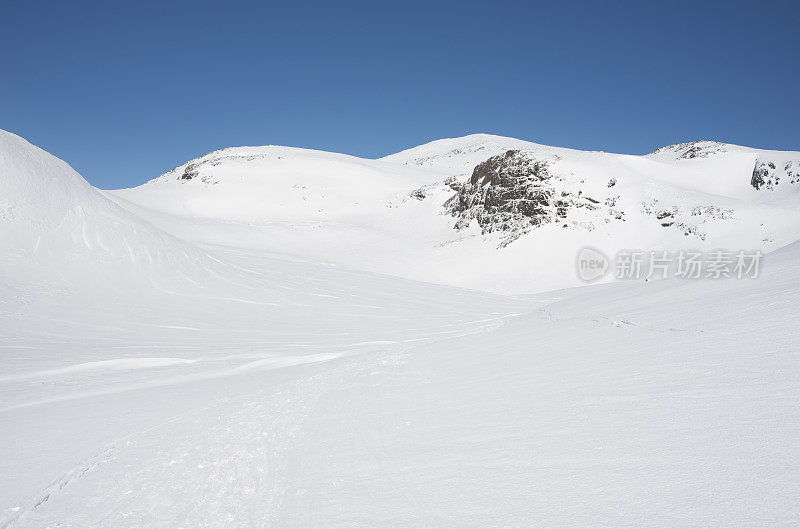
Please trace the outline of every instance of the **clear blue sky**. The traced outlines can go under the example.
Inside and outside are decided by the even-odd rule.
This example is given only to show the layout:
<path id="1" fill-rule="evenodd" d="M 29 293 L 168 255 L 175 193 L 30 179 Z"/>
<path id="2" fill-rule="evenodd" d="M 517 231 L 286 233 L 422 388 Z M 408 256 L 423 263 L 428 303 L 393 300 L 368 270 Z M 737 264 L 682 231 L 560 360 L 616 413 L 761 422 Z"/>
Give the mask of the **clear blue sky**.
<path id="1" fill-rule="evenodd" d="M 800 150 L 800 1 L 708 1 L 396 2 L 125 2 L 0 0 L 0 125 L 68 161 L 92 183 L 103 188 L 132 187 L 211 150 L 228 146 L 281 144 L 376 157 L 442 137 L 487 131 L 553 145 L 639 154 L 665 144 L 696 139 L 712 139 L 765 148 Z"/>

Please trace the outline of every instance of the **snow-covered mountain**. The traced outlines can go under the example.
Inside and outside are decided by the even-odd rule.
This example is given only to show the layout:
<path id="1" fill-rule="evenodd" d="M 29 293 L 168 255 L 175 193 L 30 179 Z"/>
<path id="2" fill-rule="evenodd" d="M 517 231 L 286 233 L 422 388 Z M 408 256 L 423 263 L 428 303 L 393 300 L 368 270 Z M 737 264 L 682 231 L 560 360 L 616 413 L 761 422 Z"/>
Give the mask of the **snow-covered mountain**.
<path id="1" fill-rule="evenodd" d="M 376 160 L 301 149 L 268 146 L 224 149 L 191 161 L 137 188 L 108 192 L 109 197 L 168 232 L 197 243 L 251 248 L 306 257 L 408 278 L 505 293 L 535 292 L 579 284 L 573 270 L 574 254 L 583 246 L 596 246 L 611 256 L 622 249 L 669 250 L 684 248 L 770 251 L 794 241 L 800 227 L 800 152 L 765 151 L 711 142 L 697 142 L 666 147 L 644 157 L 556 148 L 498 136 L 474 135 L 437 141 Z"/>
<path id="2" fill-rule="evenodd" d="M 643 157 L 566 150 L 484 135 L 435 142 L 379 160 L 282 147 L 227 148 L 194 160 L 136 189 L 102 192 L 92 187 L 65 163 L 11 134 L 0 135 L 0 529 L 209 527 L 256 528 L 422 527 L 656 527 L 796 527 L 800 522 L 800 393 L 798 379 L 800 264 L 795 154 L 703 142 L 672 146 Z M 575 250 L 585 243 L 613 251 L 614 247 L 770 249 L 757 279 L 625 281 L 543 292 L 575 281 Z M 529 296 L 506 296 L 447 285 L 516 293 L 539 291 Z"/>

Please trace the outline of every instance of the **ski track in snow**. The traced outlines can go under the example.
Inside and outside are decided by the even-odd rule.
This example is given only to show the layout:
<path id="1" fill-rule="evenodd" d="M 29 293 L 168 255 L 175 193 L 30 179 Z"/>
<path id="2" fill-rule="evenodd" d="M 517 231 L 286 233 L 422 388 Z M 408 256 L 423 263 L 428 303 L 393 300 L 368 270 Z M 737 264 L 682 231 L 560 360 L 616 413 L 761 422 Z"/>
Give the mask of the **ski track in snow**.
<path id="1" fill-rule="evenodd" d="M 458 329 L 440 331 L 436 336 L 404 340 L 371 340 L 345 344 L 339 347 L 355 349 L 348 353 L 325 353 L 300 356 L 263 358 L 222 370 L 150 381 L 140 384 L 112 388 L 106 391 L 80 393 L 0 409 L 0 414 L 17 409 L 49 405 L 68 400 L 100 397 L 109 394 L 240 375 L 250 372 L 295 367 L 350 357 L 366 358 L 330 372 L 325 371 L 292 382 L 288 397 L 284 392 L 248 395 L 224 411 L 226 424 L 204 433 L 186 434 L 186 443 L 164 453 L 164 459 L 154 460 L 130 475 L 130 469 L 122 476 L 116 476 L 100 487 L 108 492 L 93 500 L 111 513 L 100 520 L 77 520 L 75 527 L 137 527 L 163 523 L 180 523 L 181 517 L 196 518 L 200 526 L 224 512 L 224 516 L 211 525 L 232 523 L 239 508 L 221 506 L 220 491 L 227 491 L 231 505 L 244 500 L 256 502 L 251 508 L 259 512 L 270 512 L 279 508 L 282 491 L 276 468 L 281 468 L 280 454 L 290 449 L 290 440 L 302 423 L 303 411 L 320 393 L 326 379 L 336 375 L 364 376 L 374 372 L 374 366 L 398 363 L 413 343 L 429 343 L 493 331 L 503 325 L 504 320 L 522 315 L 514 312 L 507 315 L 453 323 Z M 99 471 L 116 460 L 119 455 L 148 442 L 147 435 L 171 425 L 196 423 L 198 429 L 206 426 L 203 416 L 209 409 L 203 409 L 191 417 L 177 416 L 113 442 L 52 482 L 33 497 L 7 509 L 5 518 L 0 521 L 0 529 L 9 528 L 23 520 L 32 527 L 38 526 L 39 510 L 60 497 L 85 476 Z M 188 483 L 206 485 L 182 491 L 195 498 L 202 497 L 188 513 L 182 508 L 172 521 L 167 513 L 154 517 L 127 512 L 120 504 L 118 512 L 114 512 L 114 501 L 144 487 L 152 499 L 162 498 L 186 485 L 163 479 L 166 470 L 179 464 L 197 461 L 196 476 L 187 479 L 185 464 L 173 478 Z M 131 370 L 196 364 L 203 361 L 172 358 L 135 358 L 91 362 L 55 369 L 21 373 L 0 378 L 0 383 L 102 372 L 106 370 Z M 241 459 L 255 461 L 233 471 L 224 467 L 224 463 Z M 188 446 L 201 437 L 216 440 L 213 447 Z M 268 520 L 259 525 L 254 518 L 247 518 L 246 527 L 269 527 Z M 271 409 L 269 403 L 277 399 L 278 403 Z M 181 329 L 180 325 L 162 327 Z M 257 499 L 249 498 L 259 490 Z"/>
<path id="2" fill-rule="evenodd" d="M 137 527 L 182 524 L 213 527 L 230 524 L 243 527 L 271 527 L 271 515 L 259 521 L 260 513 L 272 513 L 280 510 L 282 497 L 287 494 L 282 453 L 292 450 L 292 440 L 302 426 L 307 410 L 322 393 L 327 381 L 333 377 L 369 376 L 379 366 L 401 362 L 408 345 L 398 351 L 374 353 L 365 359 L 292 381 L 287 389 L 246 395 L 242 400 L 193 411 L 193 415 L 173 417 L 157 425 L 115 441 L 51 483 L 32 499 L 6 510 L 8 514 L 0 523 L 0 529 L 6 529 L 23 519 L 33 528 L 48 518 L 36 519 L 39 509 L 48 503 L 70 493 L 68 489 L 85 476 L 102 470 L 113 475 L 101 477 L 98 487 L 104 493 L 94 496 L 85 510 L 100 508 L 105 515 L 99 519 L 76 519 L 69 524 L 59 523 L 61 527 Z M 264 367 L 272 368 L 298 366 L 341 358 L 336 354 L 257 360 L 229 370 L 218 376 L 234 375 Z M 167 449 L 147 446 L 152 440 L 147 435 L 178 424 L 186 426 L 181 443 L 173 444 Z M 107 470 L 121 454 L 132 450 L 157 451 L 157 457 L 146 456 L 147 464 L 133 469 L 129 466 Z M 130 511 L 123 500 L 134 491 L 152 500 L 151 506 L 139 506 L 136 512 Z M 483 326 L 462 332 L 459 336 L 490 332 L 500 326 L 503 318 L 480 320 Z M 81 365 L 38 374 L 63 374 L 99 367 Z M 166 499 L 175 496 L 193 497 L 192 507 L 172 504 Z M 398 345 L 395 341 L 375 340 L 349 344 L 353 347 L 368 345 Z M 208 430 L 205 415 L 216 414 L 221 421 Z M 142 359 L 144 366 L 165 365 L 169 363 Z M 244 508 L 254 511 L 243 520 L 238 517 Z M 212 441 L 212 445 L 195 445 L 198 439 Z M 49 404 L 43 401 L 30 406 Z M 158 510 L 158 515 L 146 514 Z"/>

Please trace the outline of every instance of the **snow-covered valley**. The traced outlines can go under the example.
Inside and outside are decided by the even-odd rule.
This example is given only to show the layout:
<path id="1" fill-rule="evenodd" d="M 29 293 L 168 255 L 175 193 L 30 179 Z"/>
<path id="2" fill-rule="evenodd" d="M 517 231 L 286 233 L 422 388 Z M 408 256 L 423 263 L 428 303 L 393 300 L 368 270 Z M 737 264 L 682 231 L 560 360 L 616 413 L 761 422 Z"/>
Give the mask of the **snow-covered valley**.
<path id="1" fill-rule="evenodd" d="M 135 189 L 103 191 L 93 188 L 65 163 L 11 134 L 0 131 L 0 348 L 0 528 L 219 527 L 796 527 L 800 522 L 800 312 L 796 305 L 800 287 L 800 153 L 758 150 L 710 142 L 674 145 L 644 156 L 575 151 L 487 135 L 441 140 L 377 160 L 285 147 L 226 148 L 187 163 Z M 575 272 L 576 252 L 587 244 L 611 255 L 621 249 L 761 250 L 766 256 L 756 279 L 603 281 L 583 286 Z"/>

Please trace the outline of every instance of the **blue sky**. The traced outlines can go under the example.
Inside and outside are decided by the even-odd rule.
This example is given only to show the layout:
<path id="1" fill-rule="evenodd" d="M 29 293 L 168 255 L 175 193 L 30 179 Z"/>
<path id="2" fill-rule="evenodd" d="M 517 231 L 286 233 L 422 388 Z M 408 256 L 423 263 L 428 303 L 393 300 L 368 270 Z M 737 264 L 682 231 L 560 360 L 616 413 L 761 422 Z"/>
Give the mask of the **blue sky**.
<path id="1" fill-rule="evenodd" d="M 3 1 L 0 13 L 0 128 L 12 131 L 67 161 L 96 186 L 110 188 L 135 186 L 199 155 L 226 146 L 280 144 L 376 157 L 439 138 L 486 131 L 558 146 L 641 154 L 666 144 L 695 139 L 713 139 L 764 148 L 800 150 L 800 36 L 800 2 L 677 1 L 439 2 L 99 2 Z"/>

